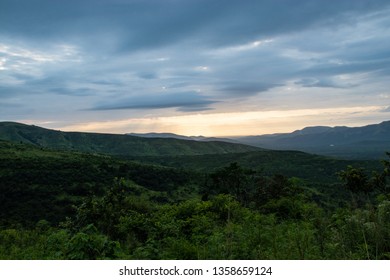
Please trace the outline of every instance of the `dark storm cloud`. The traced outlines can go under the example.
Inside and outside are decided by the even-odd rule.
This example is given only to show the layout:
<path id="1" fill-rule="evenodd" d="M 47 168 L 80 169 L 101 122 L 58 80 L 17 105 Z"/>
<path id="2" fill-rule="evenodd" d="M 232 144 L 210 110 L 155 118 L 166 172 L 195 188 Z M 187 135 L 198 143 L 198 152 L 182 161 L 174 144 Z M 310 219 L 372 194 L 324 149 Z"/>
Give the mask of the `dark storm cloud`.
<path id="1" fill-rule="evenodd" d="M 19 83 L 12 85 L 4 86 L 0 86 L 0 96 L 7 97 L 13 97 L 27 95 L 40 95 L 45 93 L 49 93 L 61 95 L 74 96 L 91 96 L 96 93 L 90 88 L 86 87 L 69 87 L 66 83 L 66 79 L 62 78 L 58 76 L 53 76 L 40 79 L 34 79 L 33 77 L 26 75 L 14 75 L 14 77 L 18 79 Z"/>
<path id="2" fill-rule="evenodd" d="M 121 51 L 151 48 L 156 48 L 183 40 L 189 40 L 196 45 L 228 45 L 246 42 L 258 37 L 271 36 L 288 32 L 297 31 L 319 24 L 336 25 L 345 20 L 346 15 L 353 20 L 354 14 L 382 8 L 390 3 L 388 1 L 340 0 L 331 2 L 323 0 L 303 0 L 299 1 L 283 0 L 262 0 L 235 1 L 219 0 L 213 1 L 205 0 L 167 1 L 115 0 L 97 1 L 89 0 L 85 1 L 73 0 L 31 0 L 27 1 L 13 0 L 1 0 L 0 19 L 0 34 L 45 41 L 49 38 L 57 41 L 68 40 L 82 41 L 87 44 L 92 43 L 96 51 L 112 43 L 117 45 L 113 47 Z M 102 44 L 96 46 L 97 41 Z"/>
<path id="3" fill-rule="evenodd" d="M 32 89 L 26 90 L 23 86 L 17 85 L 9 85 L 1 86 L 0 84 L 0 98 L 6 98 L 19 97 L 27 93 L 30 94 L 34 94 L 36 93 L 34 89 Z"/>
<path id="4" fill-rule="evenodd" d="M 137 74 L 138 77 L 144 79 L 149 80 L 158 78 L 158 75 L 156 73 L 152 72 L 141 72 Z"/>
<path id="5" fill-rule="evenodd" d="M 0 102 L 0 107 L 2 110 L 11 109 L 9 110 L 16 109 L 22 107 L 22 105 L 17 103 L 5 102 Z"/>
<path id="6" fill-rule="evenodd" d="M 194 112 L 209 111 L 215 109 L 210 107 L 199 105 L 201 106 L 190 106 L 178 107 L 177 110 L 179 112 Z"/>
<path id="7" fill-rule="evenodd" d="M 94 93 L 91 89 L 87 88 L 79 88 L 71 89 L 64 87 L 59 87 L 57 88 L 51 88 L 47 90 L 50 91 L 50 92 L 61 95 L 74 96 L 81 96 L 79 97 L 86 96 L 90 96 L 94 95 Z"/>
<path id="8" fill-rule="evenodd" d="M 44 78 L 38 79 L 33 79 L 29 78 L 24 80 L 24 84 L 19 86 L 20 91 L 25 93 L 38 92 L 49 92 L 55 94 L 73 96 L 85 96 L 91 94 L 91 90 L 87 88 L 71 88 L 65 83 L 70 77 L 65 78 L 60 76 L 49 76 Z"/>
<path id="9" fill-rule="evenodd" d="M 347 62 L 333 63 L 319 64 L 307 69 L 304 71 L 302 71 L 302 74 L 315 74 L 328 76 L 332 76 L 344 74 L 363 73 L 374 72 L 382 70 L 386 70 L 390 69 L 390 59 L 383 60 L 370 61 L 352 62 Z"/>
<path id="10" fill-rule="evenodd" d="M 210 100 L 200 95 L 195 92 L 177 92 L 179 93 L 161 94 L 156 94 L 152 96 L 135 96 L 123 99 L 120 99 L 113 102 L 100 104 L 90 109 L 91 110 L 112 110 L 135 109 L 154 109 L 175 108 L 179 108 L 180 111 L 200 111 L 207 110 L 208 106 L 217 102 L 217 101 Z"/>
<path id="11" fill-rule="evenodd" d="M 0 98 L 4 98 L 8 97 L 13 96 L 18 93 L 18 89 L 14 87 L 10 86 L 1 86 L 0 84 Z"/>
<path id="12" fill-rule="evenodd" d="M 255 95 L 261 92 L 267 91 L 272 88 L 280 86 L 283 84 L 258 83 L 254 83 L 241 81 L 237 81 L 235 82 L 228 82 L 226 86 L 220 88 L 219 90 L 224 93 L 230 95 L 238 96 L 241 97 Z"/>
<path id="13" fill-rule="evenodd" d="M 191 85 L 189 82 L 183 82 L 179 83 L 175 83 L 168 86 L 168 88 L 172 89 L 185 87 Z"/>
<path id="14" fill-rule="evenodd" d="M 351 87 L 354 85 L 350 84 L 343 84 L 339 82 L 333 81 L 335 80 L 325 78 L 325 79 L 308 78 L 304 78 L 294 83 L 303 87 L 310 87 L 329 88 L 344 88 Z"/>

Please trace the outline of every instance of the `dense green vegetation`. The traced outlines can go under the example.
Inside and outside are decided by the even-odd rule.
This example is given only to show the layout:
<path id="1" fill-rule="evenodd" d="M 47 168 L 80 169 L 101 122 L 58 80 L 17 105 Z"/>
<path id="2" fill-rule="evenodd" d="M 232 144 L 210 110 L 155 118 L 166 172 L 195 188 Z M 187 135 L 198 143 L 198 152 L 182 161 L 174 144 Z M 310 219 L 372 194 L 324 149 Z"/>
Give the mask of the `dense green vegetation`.
<path id="1" fill-rule="evenodd" d="M 373 160 L 369 161 L 355 160 L 343 160 L 314 155 L 295 151 L 281 151 L 266 150 L 262 151 L 239 153 L 234 153 L 214 155 L 205 155 L 185 156 L 181 155 L 171 156 L 151 156 L 135 157 L 123 156 L 123 158 L 133 160 L 142 163 L 156 164 L 177 168 L 182 168 L 204 172 L 228 165 L 233 162 L 238 162 L 242 167 L 260 170 L 266 175 L 283 174 L 288 177 L 297 177 L 314 182 L 327 183 L 331 183 L 337 180 L 337 172 L 349 165 L 354 165 L 368 169 L 377 170 L 381 170 L 381 165 L 380 161 Z"/>
<path id="2" fill-rule="evenodd" d="M 57 223 L 74 212 L 72 205 L 77 205 L 84 197 L 96 195 L 101 196 L 115 178 L 123 177 L 133 181 L 140 188 L 147 186 L 146 192 L 155 200 L 168 201 L 168 192 L 170 197 L 174 196 L 173 190 L 180 190 L 190 184 L 191 176 L 196 176 L 185 171 L 158 166 L 144 165 L 118 160 L 111 157 L 73 152 L 56 151 L 23 144 L 17 144 L 0 140 L 0 226 L 6 224 L 17 224 L 28 225 L 42 219 Z"/>
<path id="3" fill-rule="evenodd" d="M 59 151 L 30 145 L 0 141 L 0 259 L 386 259 L 390 258 L 390 225 L 389 160 L 381 163 L 333 160 L 294 152 L 266 152 L 186 157 L 161 157 L 137 158 L 137 161 L 101 155 Z"/>

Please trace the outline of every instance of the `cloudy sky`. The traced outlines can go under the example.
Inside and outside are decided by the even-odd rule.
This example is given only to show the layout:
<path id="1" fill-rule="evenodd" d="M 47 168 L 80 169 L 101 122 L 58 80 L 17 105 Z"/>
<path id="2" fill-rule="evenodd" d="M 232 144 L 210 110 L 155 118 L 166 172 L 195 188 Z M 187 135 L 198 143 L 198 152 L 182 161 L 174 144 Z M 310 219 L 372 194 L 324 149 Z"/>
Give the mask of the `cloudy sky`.
<path id="1" fill-rule="evenodd" d="M 291 131 L 313 125 L 339 125 L 358 126 L 390 120 L 390 1 L 384 0 L 114 0 L 0 0 L 0 121 L 16 121 L 69 131 L 88 131 L 121 133 L 132 132 L 170 132 L 187 135 L 223 136 L 260 134 Z"/>

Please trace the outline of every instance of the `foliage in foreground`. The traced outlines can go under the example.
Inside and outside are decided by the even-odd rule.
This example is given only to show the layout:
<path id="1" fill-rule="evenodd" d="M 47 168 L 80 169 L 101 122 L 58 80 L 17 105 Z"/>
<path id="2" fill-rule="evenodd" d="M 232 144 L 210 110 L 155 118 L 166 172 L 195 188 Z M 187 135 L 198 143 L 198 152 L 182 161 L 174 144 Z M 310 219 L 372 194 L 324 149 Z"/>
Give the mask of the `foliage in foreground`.
<path id="1" fill-rule="evenodd" d="M 227 194 L 214 195 L 210 200 L 192 199 L 174 204 L 158 204 L 132 195 L 126 182 L 118 180 L 103 197 L 90 198 L 78 207 L 76 216 L 63 222 L 59 228 L 50 226 L 46 221 L 39 221 L 34 229 L 5 229 L 0 231 L 0 259 L 7 259 L 388 259 L 390 255 L 390 201 L 382 194 L 382 200 L 376 206 L 368 205 L 364 207 L 339 209 L 332 213 L 327 213 L 320 207 L 299 193 L 289 198 L 281 197 L 265 203 L 274 205 L 273 213 L 267 213 L 269 209 L 245 207 L 231 195 Z"/>

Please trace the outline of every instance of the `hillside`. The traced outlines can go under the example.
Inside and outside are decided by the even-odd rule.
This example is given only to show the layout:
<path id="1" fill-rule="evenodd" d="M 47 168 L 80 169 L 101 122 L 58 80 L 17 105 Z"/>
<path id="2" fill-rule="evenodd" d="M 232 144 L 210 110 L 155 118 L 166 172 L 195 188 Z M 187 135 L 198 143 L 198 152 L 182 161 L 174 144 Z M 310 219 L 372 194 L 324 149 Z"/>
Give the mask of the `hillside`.
<path id="1" fill-rule="evenodd" d="M 16 223 L 27 224 L 43 219 L 53 222 L 59 222 L 74 212 L 73 205 L 80 203 L 83 198 L 103 194 L 116 178 L 124 178 L 133 182 L 133 193 L 148 193 L 153 196 L 152 199 L 169 201 L 175 197 L 173 192 L 181 186 L 186 185 L 193 175 L 185 171 L 153 165 L 141 164 L 120 160 L 114 157 L 88 154 L 78 152 L 60 151 L 37 147 L 33 145 L 16 143 L 0 140 L 0 227 L 12 221 Z M 171 194 L 169 198 L 162 193 L 167 191 Z"/>
<path id="2" fill-rule="evenodd" d="M 388 257 L 388 214 L 389 205 L 387 187 L 370 179 L 364 183 L 371 188 L 369 193 L 350 193 L 343 183 L 337 181 L 335 172 L 349 164 L 371 168 L 372 162 L 344 161 L 290 151 L 270 151 L 190 156 L 139 157 L 140 163 L 103 155 L 70 151 L 58 151 L 33 145 L 0 140 L 0 259 L 226 259 L 363 259 L 383 259 Z M 300 254 L 301 240 L 305 242 L 305 255 Z M 366 225 L 373 225 L 362 234 L 356 228 L 364 230 Z M 361 251 L 365 244 L 373 250 Z M 176 167 L 163 167 L 156 164 Z"/>
<path id="3" fill-rule="evenodd" d="M 312 183 L 333 183 L 338 181 L 337 172 L 344 169 L 349 165 L 362 167 L 370 170 L 379 170 L 381 167 L 381 162 L 372 160 L 345 160 L 316 155 L 306 153 L 297 151 L 282 151 L 265 150 L 253 152 L 212 155 L 181 156 L 145 157 L 131 157 L 130 159 L 141 163 L 156 164 L 169 167 L 180 168 L 188 170 L 196 170 L 202 172 L 209 172 L 235 162 L 244 167 L 257 170 L 261 170 L 265 175 L 282 174 L 288 177 L 298 177 Z"/>
<path id="4" fill-rule="evenodd" d="M 119 156 L 137 156 L 182 155 L 220 154 L 227 153 L 236 153 L 254 151 L 259 150 L 257 148 L 242 144 L 236 144 L 216 141 L 208 142 L 202 142 L 178 139 L 150 138 L 146 138 L 126 135 L 93 133 L 71 132 L 65 132 L 47 129 L 35 126 L 11 122 L 0 122 L 0 139 L 14 142 L 31 144 L 36 146 L 64 150 L 69 150 L 93 153 L 109 154 Z"/>
<path id="5" fill-rule="evenodd" d="M 375 124 L 361 127 L 325 127 L 321 126 L 317 127 L 309 127 L 289 133 L 241 137 L 236 139 L 238 142 L 268 149 L 285 150 L 296 150 L 323 155 L 332 156 L 343 158 L 368 159 L 376 159 L 385 157 L 385 152 L 390 150 L 390 120 L 379 124 Z"/>
<path id="6" fill-rule="evenodd" d="M 51 222 L 59 222 L 67 216 L 75 214 L 72 205 L 79 204 L 83 198 L 93 195 L 101 195 L 116 178 L 124 178 L 136 184 L 135 193 L 148 193 L 152 200 L 161 201 L 171 201 L 178 198 L 182 199 L 196 194 L 198 188 L 203 186 L 206 175 L 217 171 L 235 162 L 244 168 L 258 171 L 265 176 L 272 176 L 276 174 L 281 174 L 287 177 L 294 177 L 302 179 L 311 192 L 318 193 L 317 200 L 326 201 L 332 196 L 331 204 L 335 205 L 343 200 L 345 195 L 338 183 L 337 172 L 346 169 L 348 165 L 360 166 L 369 170 L 380 170 L 381 164 L 376 161 L 350 161 L 333 159 L 292 151 L 265 151 L 212 155 L 182 156 L 141 156 L 124 159 L 101 155 L 88 154 L 71 151 L 58 151 L 29 144 L 23 144 L 0 140 L 0 224 L 7 224 L 11 220 L 23 224 L 45 219 Z"/>

